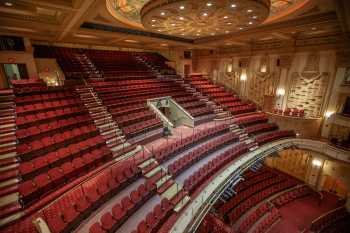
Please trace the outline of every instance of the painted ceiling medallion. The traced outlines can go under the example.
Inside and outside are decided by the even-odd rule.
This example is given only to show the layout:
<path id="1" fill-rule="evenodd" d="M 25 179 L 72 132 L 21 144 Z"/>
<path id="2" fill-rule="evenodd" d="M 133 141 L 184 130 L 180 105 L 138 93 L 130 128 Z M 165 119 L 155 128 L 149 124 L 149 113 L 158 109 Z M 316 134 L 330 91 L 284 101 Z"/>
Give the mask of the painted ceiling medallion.
<path id="1" fill-rule="evenodd" d="M 216 35 L 225 34 L 240 30 L 240 28 L 249 28 L 260 24 L 269 16 L 270 10 L 270 0 L 184 0 L 151 0 L 145 4 L 141 10 L 141 21 L 144 27 L 155 32 L 160 30 L 165 34 L 169 34 L 189 38 L 197 38 L 211 36 L 214 31 Z"/>

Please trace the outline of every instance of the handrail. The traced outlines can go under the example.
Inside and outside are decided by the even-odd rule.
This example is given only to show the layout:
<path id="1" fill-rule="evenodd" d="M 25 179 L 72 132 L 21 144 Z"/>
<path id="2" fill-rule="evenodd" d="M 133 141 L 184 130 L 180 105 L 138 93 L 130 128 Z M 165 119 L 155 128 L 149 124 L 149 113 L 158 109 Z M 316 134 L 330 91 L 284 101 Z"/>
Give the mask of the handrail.
<path id="1" fill-rule="evenodd" d="M 194 120 L 194 117 L 190 115 L 187 111 L 187 110 L 184 109 L 184 108 L 171 98 L 169 99 L 170 101 L 171 102 L 175 105 L 185 113 L 186 116 L 187 114 L 187 118 L 188 117 L 192 120 Z"/>
<path id="2" fill-rule="evenodd" d="M 240 174 L 243 172 L 244 168 L 257 161 L 264 158 L 273 153 L 292 147 L 297 147 L 315 151 L 325 154 L 331 157 L 346 161 L 347 163 L 347 159 L 343 159 L 339 157 L 345 153 L 337 148 L 334 148 L 324 142 L 308 139 L 290 138 L 279 140 L 266 144 L 255 150 L 244 154 L 234 161 L 224 170 L 217 174 L 212 180 L 191 202 L 177 220 L 173 226 L 170 232 L 174 233 L 185 232 L 195 232 L 204 217 L 221 194 L 223 188 L 231 178 Z"/>
<path id="3" fill-rule="evenodd" d="M 339 210 L 345 208 L 344 204 L 343 206 L 338 207 L 327 212 L 318 217 L 311 222 L 311 225 L 323 218 L 328 215 L 333 213 L 334 212 Z"/>

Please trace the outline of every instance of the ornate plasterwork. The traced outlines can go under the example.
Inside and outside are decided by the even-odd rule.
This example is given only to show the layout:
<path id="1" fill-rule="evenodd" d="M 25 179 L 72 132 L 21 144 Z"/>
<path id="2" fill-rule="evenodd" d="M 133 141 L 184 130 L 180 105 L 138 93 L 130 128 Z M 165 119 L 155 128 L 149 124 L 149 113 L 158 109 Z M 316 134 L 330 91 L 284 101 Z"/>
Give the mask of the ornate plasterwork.
<path id="1" fill-rule="evenodd" d="M 293 108 L 304 109 L 306 117 L 320 117 L 322 112 L 322 108 L 327 90 L 329 75 L 329 73 L 325 72 L 320 73 L 319 69 L 320 55 L 317 53 L 311 53 L 308 57 L 304 68 L 302 72 L 296 72 L 292 73 L 291 80 L 290 90 L 288 95 L 287 106 L 289 108 Z"/>
<path id="2" fill-rule="evenodd" d="M 253 100 L 253 101 L 263 107 L 264 101 L 266 96 L 274 96 L 279 80 L 279 70 L 275 69 L 271 66 L 270 57 L 266 55 L 260 58 L 260 62 L 258 70 L 252 71 L 252 76 L 250 80 L 249 91 L 249 98 Z"/>
<path id="3" fill-rule="evenodd" d="M 220 35 L 253 27 L 262 23 L 268 17 L 270 8 L 270 0 L 236 0 L 233 4 L 232 0 L 215 0 L 211 1 L 205 0 L 173 0 L 169 1 L 165 0 L 150 0 L 141 10 L 141 21 L 144 27 L 152 31 L 189 38 L 196 38 Z"/>
<path id="4" fill-rule="evenodd" d="M 128 25 L 143 28 L 141 21 L 140 12 L 143 6 L 151 0 L 106 0 L 106 5 L 109 12 L 114 17 L 119 21 Z M 293 13 L 297 11 L 311 1 L 309 0 L 271 0 L 270 12 L 268 18 L 265 22 L 270 22 Z M 219 0 L 213 0 L 211 2 L 221 1 Z"/>

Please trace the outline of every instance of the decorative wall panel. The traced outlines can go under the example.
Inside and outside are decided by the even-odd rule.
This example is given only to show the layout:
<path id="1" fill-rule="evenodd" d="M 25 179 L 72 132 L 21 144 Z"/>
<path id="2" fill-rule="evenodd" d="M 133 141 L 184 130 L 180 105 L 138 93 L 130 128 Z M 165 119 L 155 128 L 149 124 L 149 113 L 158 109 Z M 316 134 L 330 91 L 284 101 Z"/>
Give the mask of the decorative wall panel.
<path id="1" fill-rule="evenodd" d="M 260 62 L 258 70 L 253 70 L 251 78 L 249 82 L 249 87 L 248 94 L 249 98 L 259 105 L 263 107 L 265 96 L 274 96 L 279 80 L 279 73 L 280 73 L 279 69 L 275 69 L 271 65 L 270 56 L 264 56 L 260 58 Z"/>
<path id="2" fill-rule="evenodd" d="M 322 113 L 322 110 L 325 98 L 327 92 L 327 88 L 329 80 L 329 72 L 320 72 L 319 69 L 320 55 L 317 53 L 311 53 L 308 57 L 304 68 L 302 72 L 296 72 L 292 73 L 291 77 L 291 81 L 290 88 L 288 96 L 287 105 L 288 108 L 293 108 L 304 109 L 306 117 L 320 117 Z"/>

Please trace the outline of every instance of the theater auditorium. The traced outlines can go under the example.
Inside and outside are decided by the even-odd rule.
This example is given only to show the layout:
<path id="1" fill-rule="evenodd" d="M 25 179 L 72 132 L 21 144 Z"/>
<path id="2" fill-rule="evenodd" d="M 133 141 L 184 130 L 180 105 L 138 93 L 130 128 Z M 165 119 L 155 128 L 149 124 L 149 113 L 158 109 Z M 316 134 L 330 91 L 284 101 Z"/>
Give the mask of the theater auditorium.
<path id="1" fill-rule="evenodd" d="M 350 233 L 350 0 L 0 0 L 0 233 Z"/>

